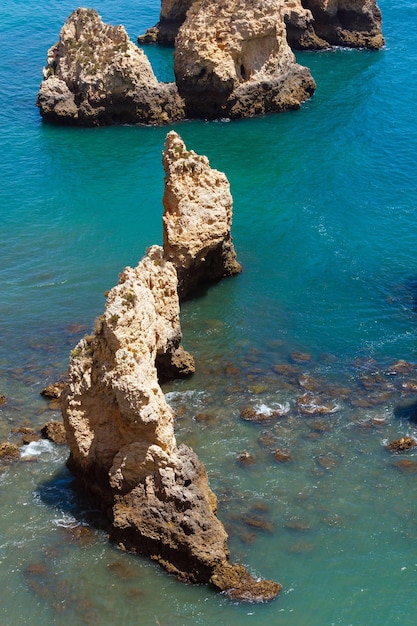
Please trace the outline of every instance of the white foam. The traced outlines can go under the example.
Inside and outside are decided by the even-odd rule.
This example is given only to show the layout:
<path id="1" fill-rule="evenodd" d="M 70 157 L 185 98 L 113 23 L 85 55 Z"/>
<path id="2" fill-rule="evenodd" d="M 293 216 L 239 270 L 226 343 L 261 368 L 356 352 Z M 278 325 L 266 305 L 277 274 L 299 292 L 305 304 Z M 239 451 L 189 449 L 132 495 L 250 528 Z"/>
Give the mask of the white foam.
<path id="1" fill-rule="evenodd" d="M 33 457 L 40 456 L 46 452 L 51 454 L 54 450 L 53 444 L 49 440 L 43 439 L 42 440 L 31 442 L 28 444 L 21 447 L 20 452 L 22 458 L 29 457 Z"/>

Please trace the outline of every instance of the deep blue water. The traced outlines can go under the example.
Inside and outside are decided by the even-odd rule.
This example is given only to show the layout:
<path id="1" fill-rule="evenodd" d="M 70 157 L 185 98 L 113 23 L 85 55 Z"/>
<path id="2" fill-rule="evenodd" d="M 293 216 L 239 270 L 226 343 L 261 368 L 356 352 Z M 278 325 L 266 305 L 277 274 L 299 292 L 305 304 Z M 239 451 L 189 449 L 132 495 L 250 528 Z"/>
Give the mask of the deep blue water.
<path id="1" fill-rule="evenodd" d="M 360 364 L 374 358 L 372 374 L 399 359 L 416 361 L 417 296 L 416 155 L 417 56 L 414 38 L 417 3 L 381 1 L 386 47 L 378 52 L 340 50 L 298 54 L 298 61 L 310 67 L 318 85 L 314 97 L 296 112 L 237 122 L 186 122 L 174 126 L 190 148 L 209 157 L 211 165 L 228 174 L 234 199 L 233 236 L 244 273 L 215 287 L 183 306 L 184 345 L 195 355 L 199 371 L 191 380 L 168 386 L 169 398 L 178 411 L 177 437 L 193 446 L 204 461 L 220 503 L 219 514 L 229 531 L 232 554 L 257 574 L 278 579 L 285 588 L 279 600 L 264 606 L 234 605 L 206 588 L 182 585 L 145 560 L 118 552 L 94 524 L 97 515 L 73 488 L 65 466 L 67 451 L 50 447 L 39 451 L 38 461 L 18 464 L 0 472 L 0 623 L 5 626 L 25 624 L 157 624 L 175 626 L 190 624 L 272 624 L 302 626 L 415 624 L 416 535 L 415 474 L 400 471 L 384 448 L 384 441 L 415 432 L 414 426 L 394 415 L 394 406 L 404 395 L 400 389 L 372 407 L 351 402 L 360 392 Z M 9 400 L 0 410 L 0 439 L 9 438 L 14 427 L 24 424 L 38 426 L 60 414 L 39 397 L 39 391 L 66 370 L 69 351 L 104 309 L 104 292 L 113 285 L 125 265 L 135 265 L 149 245 L 161 242 L 163 175 L 161 156 L 167 128 L 122 127 L 98 129 L 59 128 L 42 123 L 35 103 L 48 48 L 55 42 L 64 19 L 76 7 L 67 0 L 48 2 L 13 0 L 0 8 L 0 201 L 2 224 L 0 232 L 0 390 Z M 300 373 L 350 388 L 350 399 L 341 398 L 339 411 L 318 421 L 300 416 L 294 408 L 299 391 L 276 375 L 273 365 L 287 364 L 293 350 L 310 354 L 313 360 L 300 366 Z M 99 0 L 94 5 L 106 22 L 125 25 L 132 39 L 158 20 L 159 2 Z M 268 425 L 248 424 L 239 417 L 242 406 L 269 406 L 289 402 L 289 417 Z M 148 45 L 147 52 L 160 80 L 172 78 L 172 52 Z M 270 454 L 276 446 L 290 450 L 293 462 L 276 464 Z M 254 465 L 244 467 L 236 460 L 243 450 L 252 454 Z M 265 521 L 263 532 L 248 524 L 251 514 Z"/>

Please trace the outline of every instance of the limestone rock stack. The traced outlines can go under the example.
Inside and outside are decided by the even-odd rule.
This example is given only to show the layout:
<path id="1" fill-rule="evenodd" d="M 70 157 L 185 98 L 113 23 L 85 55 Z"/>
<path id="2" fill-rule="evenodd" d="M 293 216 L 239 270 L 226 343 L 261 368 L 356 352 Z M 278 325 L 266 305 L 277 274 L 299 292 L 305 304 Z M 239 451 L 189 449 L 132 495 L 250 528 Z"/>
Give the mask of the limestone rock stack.
<path id="1" fill-rule="evenodd" d="M 179 92 L 186 102 L 186 113 L 188 117 L 219 118 L 239 118 L 299 108 L 302 102 L 310 97 L 315 89 L 315 84 L 308 69 L 297 64 L 294 55 L 287 42 L 282 5 L 276 0 L 216 0 L 212 2 L 195 2 L 188 11 L 186 19 L 176 38 L 174 61 L 176 80 Z"/>
<path id="2" fill-rule="evenodd" d="M 242 270 L 237 260 L 231 236 L 232 210 L 233 203 L 228 179 L 223 173 L 211 168 L 207 157 L 198 155 L 193 151 L 188 151 L 183 141 L 174 130 L 167 134 L 163 156 L 163 164 L 165 172 L 165 184 L 163 200 L 164 252 L 166 258 L 173 263 L 177 271 L 179 296 L 182 300 L 200 284 L 236 274 Z"/>
<path id="3" fill-rule="evenodd" d="M 95 10 L 79 8 L 69 16 L 61 30 L 59 40 L 48 52 L 47 65 L 44 70 L 44 78 L 39 91 L 37 103 L 44 118 L 56 122 L 83 125 L 100 125 L 116 123 L 132 123 L 161 124 L 180 119 L 184 116 L 184 104 L 179 96 L 175 83 L 160 83 L 155 76 L 146 55 L 130 41 L 123 26 L 114 27 L 104 24 Z"/>
<path id="4" fill-rule="evenodd" d="M 205 468 L 194 452 L 184 444 L 177 446 L 174 431 L 174 415 L 159 385 L 159 362 L 164 361 L 164 373 L 169 363 L 181 374 L 192 371 L 192 357 L 181 348 L 180 310 L 176 269 L 159 246 L 152 246 L 136 268 L 124 268 L 117 285 L 108 293 L 104 314 L 96 321 L 94 334 L 81 340 L 71 354 L 68 385 L 62 395 L 62 409 L 70 455 L 68 466 L 84 485 L 86 490 L 106 512 L 111 523 L 110 536 L 120 547 L 149 556 L 184 581 L 194 583 L 209 583 L 235 600 L 264 601 L 273 599 L 282 588 L 277 582 L 254 579 L 243 566 L 230 563 L 225 529 L 217 517 L 217 500 L 209 486 Z M 200 159 L 206 194 L 210 196 L 209 181 L 224 187 L 225 177 L 208 168 L 207 160 L 192 153 L 187 161 L 190 167 Z M 170 151 L 186 147 L 176 133 L 169 133 L 165 157 L 174 166 Z M 224 210 L 230 223 L 231 218 L 220 200 L 227 197 L 227 210 L 231 210 L 226 190 L 219 194 L 213 189 L 213 197 L 220 205 L 220 216 Z M 199 204 L 188 206 L 187 218 L 192 222 L 191 208 L 198 214 Z M 191 230 L 188 246 L 193 247 L 192 237 L 197 231 Z M 207 212 L 208 206 L 202 204 L 202 213 Z M 195 223 L 205 224 L 197 216 Z M 176 227 L 181 230 L 182 224 L 177 220 Z M 186 189 L 185 179 L 181 176 L 181 182 Z M 226 228 L 225 239 L 231 236 Z"/>

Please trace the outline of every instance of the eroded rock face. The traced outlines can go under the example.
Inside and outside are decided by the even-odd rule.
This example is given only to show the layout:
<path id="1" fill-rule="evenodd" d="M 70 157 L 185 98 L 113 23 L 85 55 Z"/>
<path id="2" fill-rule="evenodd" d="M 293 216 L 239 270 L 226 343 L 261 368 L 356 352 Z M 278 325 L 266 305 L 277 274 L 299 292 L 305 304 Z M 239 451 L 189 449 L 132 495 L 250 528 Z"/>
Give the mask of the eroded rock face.
<path id="1" fill-rule="evenodd" d="M 375 0 L 302 0 L 280 0 L 287 29 L 287 41 L 293 49 L 321 49 L 334 45 L 353 47 L 362 47 L 374 49 L 380 48 L 384 43 L 381 28 L 381 14 Z M 149 29 L 143 36 L 139 37 L 139 42 L 156 42 L 166 45 L 174 45 L 176 34 L 186 18 L 186 12 L 196 0 L 162 0 L 161 6 L 160 21 L 155 27 Z"/>
<path id="2" fill-rule="evenodd" d="M 359 48 L 378 49 L 384 45 L 384 39 L 382 35 L 382 23 L 381 12 L 375 0 L 303 0 L 303 6 L 311 11 L 314 19 L 314 29 L 317 36 L 331 45 Z"/>
<path id="3" fill-rule="evenodd" d="M 174 83 L 159 83 L 145 54 L 130 41 L 123 26 L 114 27 L 104 24 L 95 10 L 80 8 L 73 12 L 62 27 L 59 40 L 49 51 L 42 84 L 38 96 L 37 104 L 43 117 L 56 122 L 84 125 L 100 125 L 118 123 L 132 123 L 161 124 L 180 119 L 184 116 L 184 106 Z"/>
<path id="4" fill-rule="evenodd" d="M 315 84 L 308 69 L 298 65 L 286 39 L 286 32 L 281 5 L 275 0 L 223 0 L 209 3 L 195 2 L 188 11 L 187 17 L 176 38 L 174 66 L 178 90 L 186 102 L 186 112 L 189 117 L 216 118 L 239 118 L 299 108 L 302 102 L 310 97 L 315 89 Z"/>
<path id="5" fill-rule="evenodd" d="M 111 538 L 126 549 L 146 555 L 156 560 L 168 570 L 187 582 L 210 583 L 235 599 L 265 601 L 276 596 L 281 587 L 272 581 L 257 581 L 242 566 L 230 564 L 226 531 L 216 515 L 217 501 L 209 486 L 205 469 L 193 451 L 185 445 L 176 446 L 173 413 L 159 386 L 156 364 L 159 355 L 178 352 L 181 335 L 176 271 L 159 246 L 153 246 L 135 269 L 125 268 L 118 283 L 108 294 L 105 312 L 96 322 L 94 336 L 82 339 L 71 355 L 68 386 L 63 395 L 63 413 L 70 453 L 68 466 L 107 513 L 112 523 Z"/>
<path id="6" fill-rule="evenodd" d="M 237 260 L 231 236 L 232 210 L 233 203 L 228 180 L 223 173 L 211 168 L 207 157 L 198 155 L 193 151 L 188 151 L 184 143 L 177 133 L 172 131 L 167 135 L 163 157 L 163 164 L 165 172 L 165 186 L 163 200 L 164 209 L 163 222 L 164 253 L 166 258 L 173 263 L 177 271 L 179 296 L 182 300 L 201 283 L 213 281 L 239 273 L 242 269 Z"/>

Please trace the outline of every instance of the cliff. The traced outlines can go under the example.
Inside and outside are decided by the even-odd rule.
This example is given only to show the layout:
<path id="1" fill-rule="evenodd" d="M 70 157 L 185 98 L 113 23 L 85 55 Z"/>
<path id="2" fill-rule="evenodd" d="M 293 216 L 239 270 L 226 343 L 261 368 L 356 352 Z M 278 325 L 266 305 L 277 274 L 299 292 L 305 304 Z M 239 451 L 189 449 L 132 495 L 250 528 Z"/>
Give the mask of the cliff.
<path id="1" fill-rule="evenodd" d="M 287 41 L 293 49 L 321 49 L 332 46 L 362 47 L 372 49 L 377 49 L 383 46 L 382 26 L 381 13 L 375 0 L 337 0 L 330 2 L 326 0 L 281 0 L 287 32 Z M 151 28 L 143 35 L 138 38 L 139 43 L 159 43 L 163 45 L 174 45 L 176 35 L 186 18 L 186 13 L 195 0 L 162 0 L 161 6 L 160 19 L 157 25 Z"/>
<path id="2" fill-rule="evenodd" d="M 44 78 L 38 94 L 37 105 L 43 118 L 56 122 L 79 125 L 101 125 L 117 123 L 130 123 L 163 124 L 184 118 L 184 106 L 174 83 L 159 83 L 145 54 L 130 41 L 123 26 L 114 27 L 104 24 L 95 10 L 79 8 L 69 16 L 61 30 L 59 40 L 48 52 L 47 64 L 43 72 Z"/>
<path id="3" fill-rule="evenodd" d="M 70 453 L 68 467 L 80 480 L 89 494 L 106 512 L 111 523 L 110 537 L 122 548 L 148 556 L 184 581 L 194 583 L 209 583 L 235 600 L 264 601 L 273 599 L 282 589 L 277 582 L 254 579 L 243 566 L 230 563 L 226 531 L 217 517 L 217 500 L 210 488 L 205 468 L 194 452 L 184 444 L 177 445 L 174 430 L 174 417 L 159 384 L 159 362 L 173 363 L 179 372 L 191 371 L 192 359 L 182 348 L 177 274 L 174 264 L 167 259 L 162 247 L 152 246 L 136 268 L 124 268 L 117 285 L 108 293 L 104 314 L 96 321 L 94 334 L 81 340 L 71 354 L 68 386 L 62 396 L 62 410 Z M 206 186 L 211 179 L 207 160 L 192 153 L 175 158 L 176 148 L 185 146 L 176 133 L 169 133 L 163 158 L 171 169 L 169 178 L 175 190 L 175 170 L 178 170 L 179 188 L 193 190 L 194 181 L 191 168 L 187 170 L 191 183 L 187 186 L 182 161 L 192 164 L 200 159 Z M 191 222 L 193 209 L 196 224 L 205 224 L 209 209 L 195 200 L 186 213 Z M 209 206 L 212 210 L 227 192 L 219 193 L 206 187 L 206 194 L 214 196 Z M 214 171 L 213 180 L 224 184 L 225 177 Z M 176 221 L 178 231 L 186 225 Z M 227 217 L 230 232 L 231 212 Z M 231 237 L 226 228 L 225 238 Z"/>
<path id="4" fill-rule="evenodd" d="M 198 155 L 193 151 L 188 151 L 184 143 L 177 133 L 173 131 L 167 134 L 163 158 L 163 164 L 165 172 L 165 183 L 163 201 L 164 208 L 163 221 L 164 257 L 173 263 L 177 271 L 179 296 L 182 300 L 200 284 L 213 281 L 239 273 L 242 268 L 237 261 L 231 235 L 232 211 L 233 202 L 229 182 L 224 174 L 211 168 L 207 157 Z"/>
<path id="5" fill-rule="evenodd" d="M 297 64 L 294 55 L 287 42 L 282 7 L 276 0 L 224 0 L 220 2 L 195 2 L 188 10 L 186 19 L 177 35 L 174 56 L 174 69 L 179 93 L 185 99 L 187 116 L 213 119 L 221 117 L 238 118 L 299 108 L 302 102 L 311 96 L 315 89 L 315 84 L 308 69 Z"/>

